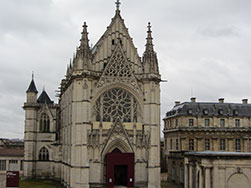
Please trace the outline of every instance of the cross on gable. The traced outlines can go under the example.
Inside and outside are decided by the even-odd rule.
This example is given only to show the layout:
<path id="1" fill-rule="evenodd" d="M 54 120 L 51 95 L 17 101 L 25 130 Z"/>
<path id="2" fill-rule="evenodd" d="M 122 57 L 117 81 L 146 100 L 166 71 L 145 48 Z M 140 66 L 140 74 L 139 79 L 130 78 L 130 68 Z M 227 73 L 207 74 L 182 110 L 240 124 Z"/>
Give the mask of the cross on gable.
<path id="1" fill-rule="evenodd" d="M 118 0 L 115 2 L 117 10 L 119 10 L 121 2 L 120 4 L 120 0 Z"/>

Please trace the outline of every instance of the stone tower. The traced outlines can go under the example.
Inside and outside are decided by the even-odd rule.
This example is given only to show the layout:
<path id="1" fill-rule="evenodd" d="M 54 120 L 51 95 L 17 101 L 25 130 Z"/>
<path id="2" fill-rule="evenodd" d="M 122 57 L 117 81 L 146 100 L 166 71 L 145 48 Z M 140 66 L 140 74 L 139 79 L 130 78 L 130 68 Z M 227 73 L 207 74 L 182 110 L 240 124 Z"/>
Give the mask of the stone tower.
<path id="1" fill-rule="evenodd" d="M 73 59 L 67 69 L 66 76 L 61 82 L 59 100 L 59 105 L 54 104 L 50 106 L 46 103 L 48 109 L 55 109 L 51 116 L 55 122 L 54 131 L 53 143 L 45 142 L 39 146 L 35 153 L 28 161 L 40 156 L 42 147 L 48 150 L 48 158 L 45 164 L 49 167 L 45 174 L 55 178 L 59 178 L 66 187 L 77 188 L 100 187 L 104 186 L 111 187 L 118 185 L 156 188 L 160 188 L 160 88 L 159 83 L 161 79 L 158 68 L 157 54 L 154 52 L 151 26 L 149 22 L 148 26 L 145 51 L 142 58 L 138 54 L 122 18 L 119 9 L 120 2 L 116 1 L 117 8 L 114 16 L 106 31 L 94 46 L 90 49 L 86 22 L 84 24 L 80 42 Z M 38 104 L 36 99 L 33 103 L 24 105 L 27 114 L 29 109 L 36 113 L 43 107 L 32 108 Z M 26 127 L 32 126 L 40 121 L 40 117 L 35 115 L 33 122 L 26 121 Z M 33 174 L 37 177 L 44 176 L 36 170 Z M 38 136 L 32 136 L 31 140 L 38 140 Z M 33 168 L 38 169 L 36 165 L 41 162 L 36 161 Z M 28 144 L 28 139 L 24 141 Z"/>
<path id="2" fill-rule="evenodd" d="M 60 179 L 59 172 L 55 173 L 55 169 L 60 169 L 60 165 L 54 162 L 56 158 L 53 154 L 55 150 L 55 146 L 57 139 L 57 134 L 58 110 L 58 105 L 51 100 L 44 89 L 37 99 L 37 91 L 33 77 L 32 76 L 32 80 L 26 92 L 27 94 L 27 98 L 25 103 L 23 107 L 25 111 L 25 122 L 24 145 L 25 149 L 24 164 L 24 174 L 25 178 L 31 178 L 42 177 Z"/>

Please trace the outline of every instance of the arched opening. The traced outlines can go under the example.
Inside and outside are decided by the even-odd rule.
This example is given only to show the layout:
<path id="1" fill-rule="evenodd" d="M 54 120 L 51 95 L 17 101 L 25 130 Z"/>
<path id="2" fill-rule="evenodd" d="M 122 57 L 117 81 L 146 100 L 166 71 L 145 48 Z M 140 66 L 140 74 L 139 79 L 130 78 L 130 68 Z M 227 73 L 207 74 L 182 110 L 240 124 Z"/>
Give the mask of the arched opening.
<path id="1" fill-rule="evenodd" d="M 48 161 L 49 159 L 49 153 L 47 149 L 48 148 L 42 147 L 39 153 L 39 160 L 44 161 Z"/>
<path id="2" fill-rule="evenodd" d="M 228 184 L 227 188 L 235 188 L 239 187 L 244 188 L 250 188 L 250 185 L 249 180 L 244 174 L 240 173 L 236 173 L 232 175 L 228 180 Z"/>
<path id="3" fill-rule="evenodd" d="M 197 172 L 197 180 L 196 183 L 198 188 L 200 184 L 201 179 L 200 181 L 200 173 L 201 173 L 199 169 Z"/>
<path id="4" fill-rule="evenodd" d="M 40 120 L 40 132 L 50 132 L 50 121 L 49 116 L 45 113 L 43 113 Z"/>
<path id="5" fill-rule="evenodd" d="M 118 185 L 127 186 L 128 165 L 121 165 L 119 164 L 114 166 L 114 185 Z M 123 153 L 117 148 L 116 148 L 111 152 L 114 153 L 121 153 L 119 154 Z"/>

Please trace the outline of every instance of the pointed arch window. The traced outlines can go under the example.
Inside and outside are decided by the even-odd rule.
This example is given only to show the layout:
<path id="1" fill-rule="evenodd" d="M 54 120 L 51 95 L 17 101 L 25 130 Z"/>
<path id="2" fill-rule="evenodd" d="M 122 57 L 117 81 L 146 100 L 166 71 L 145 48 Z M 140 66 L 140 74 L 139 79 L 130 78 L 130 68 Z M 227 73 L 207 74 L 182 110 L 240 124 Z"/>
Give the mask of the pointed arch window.
<path id="1" fill-rule="evenodd" d="M 43 147 L 43 149 L 42 147 L 39 153 L 39 160 L 46 161 L 50 160 L 49 159 L 49 153 L 47 148 Z"/>
<path id="2" fill-rule="evenodd" d="M 44 113 L 43 113 L 40 120 L 40 132 L 50 132 L 50 120 L 48 115 Z"/>
<path id="3" fill-rule="evenodd" d="M 95 106 L 96 114 L 96 121 L 110 122 L 114 122 L 117 119 L 123 120 L 123 122 L 137 122 L 138 114 L 138 110 L 139 106 L 135 97 L 131 94 L 125 90 L 120 88 L 114 88 L 107 91 L 102 95 L 100 96 L 96 102 Z"/>

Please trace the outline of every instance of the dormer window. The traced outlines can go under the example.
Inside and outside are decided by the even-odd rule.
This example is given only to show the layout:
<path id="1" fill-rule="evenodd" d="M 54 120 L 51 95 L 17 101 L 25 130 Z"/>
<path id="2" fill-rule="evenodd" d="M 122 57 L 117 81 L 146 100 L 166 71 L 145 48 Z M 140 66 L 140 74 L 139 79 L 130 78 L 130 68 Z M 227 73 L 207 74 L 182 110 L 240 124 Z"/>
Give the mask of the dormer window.
<path id="1" fill-rule="evenodd" d="M 192 115 L 192 109 L 188 109 L 187 112 L 189 115 Z"/>
<path id="2" fill-rule="evenodd" d="M 238 116 L 239 112 L 238 114 L 238 110 L 234 109 L 236 110 L 233 110 L 233 115 Z"/>
<path id="3" fill-rule="evenodd" d="M 225 127 L 225 119 L 220 119 L 220 127 Z"/>
<path id="4" fill-rule="evenodd" d="M 219 115 L 223 115 L 223 109 L 219 109 L 218 112 Z"/>
<path id="5" fill-rule="evenodd" d="M 208 113 L 209 113 L 207 109 L 204 109 L 203 112 L 204 115 L 208 115 Z"/>

